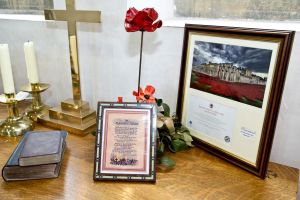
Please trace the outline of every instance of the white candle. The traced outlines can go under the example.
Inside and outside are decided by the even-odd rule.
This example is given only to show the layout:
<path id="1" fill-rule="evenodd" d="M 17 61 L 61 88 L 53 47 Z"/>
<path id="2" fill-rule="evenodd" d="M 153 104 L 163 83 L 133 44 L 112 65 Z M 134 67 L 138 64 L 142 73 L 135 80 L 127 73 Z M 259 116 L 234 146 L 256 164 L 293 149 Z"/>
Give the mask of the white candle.
<path id="1" fill-rule="evenodd" d="M 15 93 L 14 83 L 13 78 L 11 64 L 10 57 L 9 53 L 8 44 L 0 44 L 0 64 L 2 79 L 3 83 L 4 93 L 8 94 Z"/>
<path id="2" fill-rule="evenodd" d="M 25 58 L 27 69 L 27 75 L 30 83 L 39 83 L 39 80 L 37 66 L 36 57 L 35 53 L 34 46 L 33 42 L 29 41 L 24 43 L 24 48 Z"/>

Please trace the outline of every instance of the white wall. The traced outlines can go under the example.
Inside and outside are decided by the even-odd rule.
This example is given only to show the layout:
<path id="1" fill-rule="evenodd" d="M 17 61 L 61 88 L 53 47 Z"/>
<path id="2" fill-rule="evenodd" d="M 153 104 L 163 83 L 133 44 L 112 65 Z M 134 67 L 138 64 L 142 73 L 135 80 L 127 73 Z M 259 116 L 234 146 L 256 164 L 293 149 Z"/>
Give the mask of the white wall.
<path id="1" fill-rule="evenodd" d="M 78 28 L 79 48 L 83 98 L 89 102 L 95 109 L 97 101 L 114 101 L 119 96 L 123 96 L 126 101 L 135 101 L 131 91 L 136 89 L 138 72 L 139 52 L 140 32 L 128 33 L 124 30 L 124 18 L 127 7 L 125 1 L 88 0 L 90 1 L 78 0 L 77 9 L 102 10 L 102 24 L 87 24 L 79 23 Z M 41 81 L 51 84 L 51 88 L 43 94 L 44 101 L 52 106 L 57 104 L 62 100 L 71 96 L 71 82 L 66 22 L 23 21 L 1 19 L 0 24 L 0 43 L 9 43 L 16 88 L 19 89 L 21 85 L 27 82 L 23 48 L 23 43 L 27 40 L 33 40 L 36 46 L 40 77 Z M 142 78 L 142 85 L 151 84 L 157 88 L 156 96 L 162 98 L 171 105 L 171 110 L 175 111 L 180 68 L 183 34 L 183 28 L 169 27 L 164 27 L 153 33 L 145 33 Z M 300 158 L 296 155 L 300 150 L 300 125 L 299 121 L 300 108 L 300 94 L 296 92 L 300 82 L 300 58 L 300 33 L 297 32 L 295 39 L 281 107 L 272 151 L 271 160 L 280 163 L 300 168 Z M 266 28 L 292 29 L 296 26 L 262 23 L 214 21 L 205 21 L 201 23 Z M 0 81 L 0 92 L 3 93 L 2 81 Z"/>

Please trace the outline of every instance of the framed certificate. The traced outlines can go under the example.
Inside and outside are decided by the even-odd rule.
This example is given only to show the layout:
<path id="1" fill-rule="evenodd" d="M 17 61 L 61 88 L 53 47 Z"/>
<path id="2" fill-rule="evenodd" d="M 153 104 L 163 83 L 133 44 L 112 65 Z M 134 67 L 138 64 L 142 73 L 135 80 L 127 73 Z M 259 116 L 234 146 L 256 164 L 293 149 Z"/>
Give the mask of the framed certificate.
<path id="1" fill-rule="evenodd" d="M 277 117 L 293 39 L 294 31 L 285 31 L 239 28 L 233 27 L 206 26 L 187 24 L 185 28 L 182 60 L 182 64 L 177 107 L 177 112 L 182 123 L 190 129 L 196 145 L 263 178 L 266 174 Z"/>
<path id="2" fill-rule="evenodd" d="M 156 109 L 155 104 L 122 103 L 98 102 L 97 121 L 97 127 L 96 140 L 95 155 L 94 180 L 113 180 L 136 181 L 156 181 L 156 172 L 155 168 L 156 164 Z"/>

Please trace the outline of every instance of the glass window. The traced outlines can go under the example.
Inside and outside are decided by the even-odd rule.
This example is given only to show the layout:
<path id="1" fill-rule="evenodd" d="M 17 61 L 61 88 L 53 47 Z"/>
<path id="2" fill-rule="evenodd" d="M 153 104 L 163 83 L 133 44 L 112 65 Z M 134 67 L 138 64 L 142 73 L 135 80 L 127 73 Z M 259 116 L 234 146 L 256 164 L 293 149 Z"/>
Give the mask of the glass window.
<path id="1" fill-rule="evenodd" d="M 53 0 L 0 0 L 0 13 L 3 14 L 43 14 L 43 10 L 46 9 L 53 9 Z"/>
<path id="2" fill-rule="evenodd" d="M 174 0 L 175 10 L 175 17 L 195 17 L 206 18 L 219 19 L 217 18 L 226 19 L 243 19 L 266 20 L 274 20 L 278 21 L 287 20 L 300 20 L 300 0 Z"/>
<path id="3" fill-rule="evenodd" d="M 286 21 L 284 20 L 293 21 L 300 21 L 300 0 L 127 0 L 127 7 L 131 7 L 133 6 L 139 9 L 147 7 L 154 7 L 159 13 L 160 17 L 164 20 L 170 19 L 193 18 L 216 19 L 262 20 Z"/>

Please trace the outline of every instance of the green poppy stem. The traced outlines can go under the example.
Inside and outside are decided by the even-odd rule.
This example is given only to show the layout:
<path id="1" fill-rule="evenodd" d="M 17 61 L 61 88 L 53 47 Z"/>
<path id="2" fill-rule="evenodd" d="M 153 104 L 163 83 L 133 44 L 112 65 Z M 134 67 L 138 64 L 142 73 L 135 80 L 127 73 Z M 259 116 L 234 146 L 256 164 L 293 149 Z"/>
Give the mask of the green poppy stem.
<path id="1" fill-rule="evenodd" d="M 140 86 L 141 72 L 142 57 L 143 45 L 143 39 L 144 31 L 141 31 L 141 39 L 140 50 L 140 54 L 139 69 L 138 84 L 138 90 L 137 88 L 138 93 L 138 97 L 140 94 L 140 89 L 139 91 Z"/>

